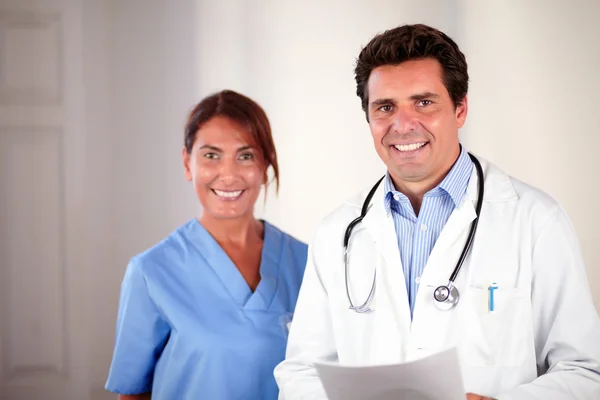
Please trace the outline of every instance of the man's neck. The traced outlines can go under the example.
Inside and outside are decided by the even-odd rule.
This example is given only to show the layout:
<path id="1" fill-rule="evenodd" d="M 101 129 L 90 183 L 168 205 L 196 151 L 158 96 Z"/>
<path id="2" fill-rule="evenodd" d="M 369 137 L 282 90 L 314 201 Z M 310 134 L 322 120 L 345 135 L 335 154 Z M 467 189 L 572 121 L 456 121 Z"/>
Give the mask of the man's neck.
<path id="1" fill-rule="evenodd" d="M 392 179 L 397 190 L 405 195 L 409 200 L 416 215 L 418 216 L 424 195 L 429 191 L 438 185 L 443 179 L 446 176 L 444 175 L 440 178 L 426 182 L 413 182 L 401 181 L 397 180 L 392 177 Z"/>
<path id="2" fill-rule="evenodd" d="M 457 156 L 452 158 L 452 162 L 448 164 L 445 168 L 441 169 L 438 174 L 423 180 L 414 182 L 395 178 L 390 171 L 390 176 L 394 185 L 397 190 L 405 195 L 409 200 L 416 215 L 418 216 L 424 195 L 437 186 L 444 180 L 460 157 L 461 151 L 460 147 Z"/>

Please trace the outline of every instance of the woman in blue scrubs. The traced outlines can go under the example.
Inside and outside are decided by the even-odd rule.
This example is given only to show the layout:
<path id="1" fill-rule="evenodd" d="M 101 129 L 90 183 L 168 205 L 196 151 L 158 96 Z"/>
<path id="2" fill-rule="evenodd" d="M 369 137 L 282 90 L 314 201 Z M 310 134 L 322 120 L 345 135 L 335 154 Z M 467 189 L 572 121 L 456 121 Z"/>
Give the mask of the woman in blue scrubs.
<path id="1" fill-rule="evenodd" d="M 203 399 L 277 399 L 278 390 L 273 374 L 274 367 L 284 359 L 287 339 L 287 325 L 294 310 L 307 258 L 307 246 L 266 221 L 254 218 L 254 206 L 262 186 L 268 184 L 267 171 L 271 168 L 278 186 L 279 173 L 275 148 L 268 119 L 261 107 L 249 98 L 232 91 L 222 91 L 201 101 L 190 114 L 186 128 L 182 155 L 186 179 L 191 182 L 203 210 L 199 218 L 193 218 L 156 245 L 131 259 L 122 282 L 114 354 L 106 386 L 107 390 L 120 394 L 120 399 L 198 400 Z"/>

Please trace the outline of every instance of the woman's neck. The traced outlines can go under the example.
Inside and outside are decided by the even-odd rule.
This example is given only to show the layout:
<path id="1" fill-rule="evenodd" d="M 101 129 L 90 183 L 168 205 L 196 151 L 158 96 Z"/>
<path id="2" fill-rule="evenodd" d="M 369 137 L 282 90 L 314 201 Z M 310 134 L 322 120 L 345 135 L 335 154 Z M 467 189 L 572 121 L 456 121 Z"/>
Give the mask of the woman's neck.
<path id="1" fill-rule="evenodd" d="M 203 214 L 199 219 L 200 222 L 209 233 L 221 244 L 230 244 L 239 247 L 245 247 L 263 239 L 264 230 L 264 226 L 262 222 L 257 220 L 251 215 L 247 217 L 233 218 L 230 219 L 226 218 L 221 219 L 215 218 L 209 215 Z"/>

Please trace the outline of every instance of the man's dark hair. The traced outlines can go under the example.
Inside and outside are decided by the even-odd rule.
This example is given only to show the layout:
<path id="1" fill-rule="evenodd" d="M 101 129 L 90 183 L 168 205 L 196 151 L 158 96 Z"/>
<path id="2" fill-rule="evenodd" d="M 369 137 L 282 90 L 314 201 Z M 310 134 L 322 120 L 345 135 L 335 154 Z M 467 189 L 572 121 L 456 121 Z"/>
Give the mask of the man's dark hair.
<path id="1" fill-rule="evenodd" d="M 355 76 L 357 88 L 356 93 L 361 99 L 363 111 L 368 115 L 368 83 L 371 72 L 378 67 L 388 65 L 397 65 L 410 60 L 435 59 L 441 64 L 444 84 L 455 107 L 463 101 L 468 91 L 468 78 L 467 63 L 465 57 L 455 42 L 443 32 L 423 24 L 405 25 L 384 32 L 375 36 L 361 51 L 358 57 L 355 69 Z"/>

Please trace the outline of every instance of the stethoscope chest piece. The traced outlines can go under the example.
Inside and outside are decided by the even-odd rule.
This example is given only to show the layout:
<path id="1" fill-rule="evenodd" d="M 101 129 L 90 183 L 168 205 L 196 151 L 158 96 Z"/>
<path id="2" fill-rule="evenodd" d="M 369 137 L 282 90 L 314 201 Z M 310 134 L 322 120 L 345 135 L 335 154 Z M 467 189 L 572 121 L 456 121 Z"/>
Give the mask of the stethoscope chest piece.
<path id="1" fill-rule="evenodd" d="M 446 311 L 452 309 L 458 303 L 460 295 L 458 289 L 454 285 L 450 284 L 437 287 L 434 292 L 434 303 L 437 308 L 443 311 Z"/>

